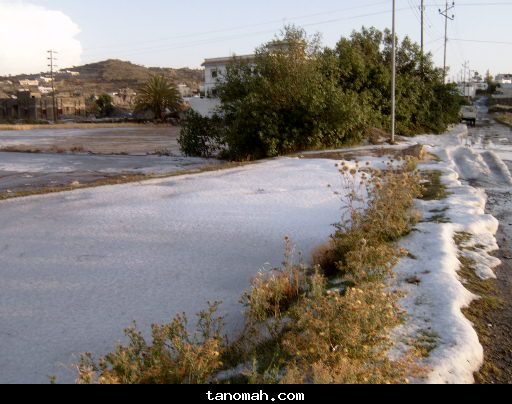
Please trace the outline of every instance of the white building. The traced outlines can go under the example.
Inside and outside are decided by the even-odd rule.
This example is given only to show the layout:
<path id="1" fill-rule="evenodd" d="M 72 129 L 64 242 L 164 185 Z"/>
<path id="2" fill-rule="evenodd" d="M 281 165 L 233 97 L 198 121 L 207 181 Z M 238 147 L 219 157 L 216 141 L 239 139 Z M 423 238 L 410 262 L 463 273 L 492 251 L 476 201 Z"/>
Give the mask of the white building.
<path id="1" fill-rule="evenodd" d="M 495 79 L 496 83 L 501 84 L 512 84 L 512 74 L 498 74 Z"/>
<path id="2" fill-rule="evenodd" d="M 185 84 L 179 84 L 178 86 L 177 84 L 177 89 L 180 94 L 182 98 L 192 97 L 193 95 L 193 93 L 190 87 L 189 87 Z"/>
<path id="3" fill-rule="evenodd" d="M 457 87 L 460 94 L 461 95 L 465 97 L 474 98 L 476 97 L 477 85 L 474 83 L 458 83 Z"/>
<path id="4" fill-rule="evenodd" d="M 512 83 L 501 83 L 499 87 L 499 88 L 496 89 L 496 93 L 493 96 L 493 98 L 498 99 L 512 99 Z"/>
<path id="5" fill-rule="evenodd" d="M 216 95 L 216 88 L 219 83 L 221 83 L 227 72 L 227 67 L 234 62 L 245 62 L 251 65 L 254 61 L 255 57 L 254 55 L 244 55 L 242 56 L 237 56 L 218 58 L 210 59 L 206 59 L 202 65 L 205 69 L 205 84 L 204 88 L 205 96 L 210 97 Z"/>
<path id="6" fill-rule="evenodd" d="M 30 80 L 26 79 L 28 80 L 20 80 L 19 82 L 20 86 L 25 87 L 35 87 L 39 86 L 39 81 L 37 80 Z"/>
<path id="7" fill-rule="evenodd" d="M 52 88 L 50 87 L 39 86 L 38 89 L 38 90 L 40 93 L 45 95 L 53 93 L 52 92 Z"/>
<path id="8" fill-rule="evenodd" d="M 482 91 L 487 91 L 489 87 L 487 83 L 485 82 L 476 82 L 475 85 L 476 85 L 476 89 Z"/>

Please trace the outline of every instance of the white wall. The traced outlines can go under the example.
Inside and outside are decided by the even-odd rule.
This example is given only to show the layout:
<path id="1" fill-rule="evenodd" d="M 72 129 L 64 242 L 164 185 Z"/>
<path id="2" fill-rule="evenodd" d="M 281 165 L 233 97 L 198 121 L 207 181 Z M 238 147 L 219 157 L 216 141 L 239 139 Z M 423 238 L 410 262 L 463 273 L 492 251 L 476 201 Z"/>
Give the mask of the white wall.
<path id="1" fill-rule="evenodd" d="M 203 116 L 209 117 L 213 115 L 215 108 L 221 105 L 220 100 L 215 98 L 206 98 L 192 97 L 190 98 L 185 98 L 185 101 L 189 103 L 193 110 Z"/>

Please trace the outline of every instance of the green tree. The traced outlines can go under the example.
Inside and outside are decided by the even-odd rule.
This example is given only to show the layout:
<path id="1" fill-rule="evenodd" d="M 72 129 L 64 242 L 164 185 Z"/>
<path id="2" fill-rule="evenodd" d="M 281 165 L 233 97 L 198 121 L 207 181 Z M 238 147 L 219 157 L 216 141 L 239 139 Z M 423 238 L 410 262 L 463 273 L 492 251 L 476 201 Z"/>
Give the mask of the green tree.
<path id="1" fill-rule="evenodd" d="M 218 91 L 222 104 L 220 110 L 226 125 L 226 140 L 230 156 L 234 158 L 258 158 L 272 156 L 308 149 L 330 146 L 338 146 L 351 140 L 360 140 L 366 126 L 364 109 L 359 109 L 356 105 L 356 95 L 351 92 L 345 92 L 337 86 L 337 80 L 322 57 L 322 50 L 318 36 L 308 37 L 302 29 L 291 26 L 285 28 L 281 36 L 257 49 L 254 64 L 234 62 L 228 69 L 224 84 L 219 86 Z"/>
<path id="2" fill-rule="evenodd" d="M 443 132 L 449 123 L 456 122 L 460 102 L 453 93 L 451 86 L 443 84 L 443 75 L 441 69 L 435 67 L 430 53 L 422 56 L 420 46 L 406 37 L 403 41 L 397 41 L 397 131 L 403 135 L 411 135 L 424 131 Z M 390 31 L 382 32 L 374 28 L 364 28 L 359 32 L 354 32 L 350 38 L 342 38 L 335 47 L 334 53 L 339 65 L 339 86 L 346 90 L 350 89 L 358 94 L 362 103 L 368 103 L 371 107 L 371 125 L 385 129 L 389 128 L 391 116 L 391 77 L 390 73 L 392 38 Z M 457 109 L 457 114 L 453 114 L 453 109 Z"/>
<path id="3" fill-rule="evenodd" d="M 111 115 L 114 111 L 115 108 L 113 102 L 113 97 L 108 94 L 102 94 L 95 100 L 95 104 L 97 113 L 100 117 L 107 117 Z"/>
<path id="4" fill-rule="evenodd" d="M 151 111 L 154 115 L 155 119 L 160 120 L 164 120 L 167 115 L 175 113 L 180 110 L 181 102 L 181 97 L 176 87 L 163 76 L 153 76 L 148 81 L 139 91 L 136 100 L 136 110 L 141 112 L 146 111 Z"/>
<path id="5" fill-rule="evenodd" d="M 391 118 L 391 52 L 393 38 L 389 31 L 382 32 L 374 28 L 366 28 L 340 40 L 334 49 L 322 48 L 318 36 L 309 37 L 301 28 L 290 26 L 285 28 L 281 36 L 257 49 L 254 60 L 249 63 L 234 59 L 218 89 L 221 105 L 215 118 L 216 137 L 220 133 L 228 156 L 234 159 L 263 158 L 309 149 L 335 147 L 360 141 L 371 127 L 389 130 Z M 450 123 L 457 123 L 461 99 L 453 85 L 444 85 L 442 70 L 435 67 L 431 54 L 423 55 L 419 46 L 407 37 L 397 43 L 397 128 L 400 135 L 412 135 L 424 132 L 442 133 Z M 189 139 L 197 132 L 204 142 L 210 123 L 194 120 L 186 134 Z M 198 131 L 198 126 L 207 130 Z M 213 137 L 206 142 L 215 141 Z"/>

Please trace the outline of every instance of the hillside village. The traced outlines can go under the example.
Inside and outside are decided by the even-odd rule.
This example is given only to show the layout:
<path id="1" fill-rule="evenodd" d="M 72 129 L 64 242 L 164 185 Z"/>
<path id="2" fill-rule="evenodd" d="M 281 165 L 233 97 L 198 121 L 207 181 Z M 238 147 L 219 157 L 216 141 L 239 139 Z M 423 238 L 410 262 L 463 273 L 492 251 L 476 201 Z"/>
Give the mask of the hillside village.
<path id="1" fill-rule="evenodd" d="M 131 116 L 134 110 L 134 103 L 137 91 L 152 75 L 163 75 L 175 84 L 183 97 L 189 97 L 198 94 L 204 81 L 204 76 L 202 70 L 157 68 L 149 68 L 118 60 L 107 60 L 107 61 L 61 70 L 54 73 L 53 84 L 50 73 L 23 75 L 8 77 L 0 77 L 0 120 L 7 121 L 21 121 L 32 122 L 53 120 L 54 114 L 53 87 L 55 91 L 55 107 L 58 117 L 62 119 L 82 121 L 92 117 L 91 105 L 97 97 L 106 94 L 110 95 L 116 108 L 113 118 L 127 118 Z"/>

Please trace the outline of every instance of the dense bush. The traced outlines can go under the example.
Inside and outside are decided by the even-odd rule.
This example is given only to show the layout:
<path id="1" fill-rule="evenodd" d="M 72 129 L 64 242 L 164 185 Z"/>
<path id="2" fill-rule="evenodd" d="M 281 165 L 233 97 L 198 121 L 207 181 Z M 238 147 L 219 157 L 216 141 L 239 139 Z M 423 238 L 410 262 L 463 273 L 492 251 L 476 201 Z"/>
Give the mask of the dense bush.
<path id="1" fill-rule="evenodd" d="M 190 109 L 185 116 L 185 120 L 182 126 L 178 142 L 183 153 L 188 156 L 209 158 L 215 156 L 223 148 L 223 137 L 222 135 L 223 127 L 222 121 L 217 115 L 212 118 L 204 117 Z"/>
<path id="2" fill-rule="evenodd" d="M 446 130 L 447 125 L 458 121 L 459 108 L 461 99 L 453 85 L 443 85 L 443 71 L 435 67 L 430 53 L 422 57 L 420 46 L 406 37 L 403 41 L 397 43 L 397 132 L 403 135 L 411 135 L 426 131 L 438 133 Z M 389 31 L 381 32 L 373 28 L 363 28 L 361 32 L 354 32 L 350 38 L 342 38 L 333 51 L 328 50 L 324 53 L 338 59 L 338 69 L 339 84 L 342 88 L 354 91 L 361 97 L 361 102 L 369 102 L 372 110 L 372 125 L 382 128 L 388 128 L 390 120 L 391 76 L 389 67 L 391 63 L 392 36 Z"/>
<path id="3" fill-rule="evenodd" d="M 334 49 L 322 48 L 317 37 L 309 38 L 303 30 L 287 26 L 281 38 L 270 42 L 257 49 L 254 64 L 234 59 L 218 88 L 218 93 L 222 102 L 220 113 L 224 128 L 222 141 L 226 146 L 226 155 L 232 159 L 263 158 L 302 150 L 336 147 L 361 141 L 371 126 L 386 130 L 390 127 L 391 76 L 390 71 L 392 37 L 388 31 L 382 32 L 372 28 L 353 33 L 350 38 L 342 38 Z M 449 124 L 458 122 L 460 99 L 454 86 L 443 84 L 443 71 L 434 67 L 431 54 L 422 56 L 418 45 L 406 38 L 397 45 L 397 132 L 402 135 L 411 135 L 423 132 L 443 132 Z M 199 129 L 198 136 L 204 136 Z"/>
<path id="4" fill-rule="evenodd" d="M 288 153 L 300 150 L 336 146 L 361 140 L 368 123 L 369 110 L 359 103 L 357 94 L 339 88 L 336 75 L 332 74 L 332 69 L 322 57 L 322 52 L 317 38 L 308 38 L 303 30 L 288 28 L 281 40 L 273 41 L 257 49 L 255 62 L 252 66 L 242 63 L 234 63 L 228 70 L 224 83 L 219 86 L 219 95 L 222 102 L 221 108 L 226 126 L 226 140 L 231 158 L 258 158 Z"/>

